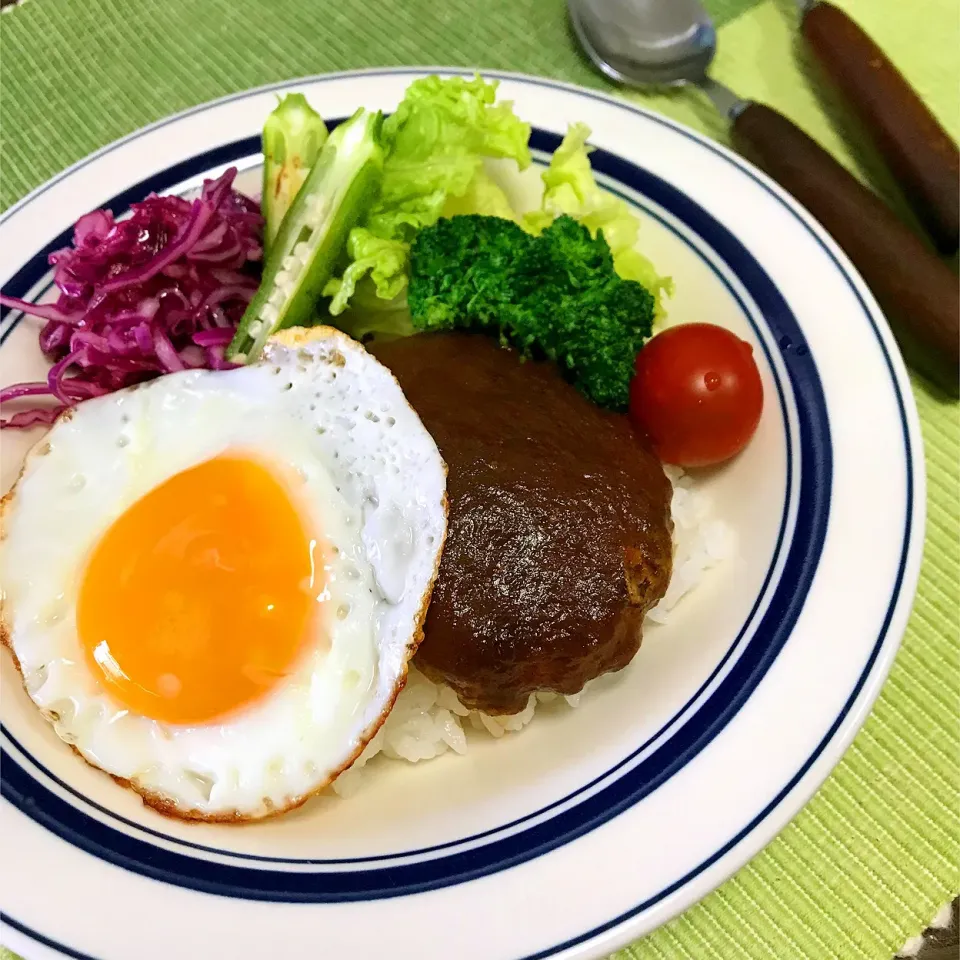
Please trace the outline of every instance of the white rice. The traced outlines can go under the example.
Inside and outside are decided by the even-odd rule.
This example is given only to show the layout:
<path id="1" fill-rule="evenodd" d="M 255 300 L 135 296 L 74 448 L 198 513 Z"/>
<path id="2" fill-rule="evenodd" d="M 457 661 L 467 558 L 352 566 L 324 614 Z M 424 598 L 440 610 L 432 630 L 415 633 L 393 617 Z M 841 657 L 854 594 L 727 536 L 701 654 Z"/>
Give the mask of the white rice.
<path id="1" fill-rule="evenodd" d="M 575 708 L 590 686 L 576 695 L 563 697 L 549 692 L 532 694 L 525 709 L 516 715 L 492 716 L 464 707 L 450 687 L 429 680 L 411 666 L 407 684 L 383 726 L 354 764 L 334 782 L 333 788 L 340 796 L 348 796 L 358 789 L 366 773 L 364 768 L 374 757 L 413 762 L 432 759 L 450 751 L 465 755 L 468 745 L 466 731 L 468 727 L 498 739 L 521 730 L 533 719 L 538 704 L 562 699 Z M 711 516 L 711 500 L 682 469 L 666 466 L 665 471 L 673 486 L 671 509 L 674 522 L 674 569 L 668 589 L 659 604 L 646 615 L 652 623 L 665 623 L 676 604 L 699 584 L 706 571 L 735 553 L 735 538 L 730 526 Z"/>

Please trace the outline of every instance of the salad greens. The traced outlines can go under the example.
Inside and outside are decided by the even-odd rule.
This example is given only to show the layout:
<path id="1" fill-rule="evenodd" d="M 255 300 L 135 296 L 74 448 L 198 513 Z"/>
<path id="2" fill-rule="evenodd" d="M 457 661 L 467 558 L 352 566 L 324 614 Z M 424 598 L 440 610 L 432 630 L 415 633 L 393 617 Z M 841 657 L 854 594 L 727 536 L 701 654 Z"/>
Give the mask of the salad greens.
<path id="1" fill-rule="evenodd" d="M 54 363 L 47 383 L 23 383 L 4 389 L 0 401 L 51 395 L 58 406 L 24 410 L 0 424 L 19 428 L 48 422 L 71 404 L 168 371 L 197 367 L 216 369 L 257 359 L 270 334 L 281 327 L 316 322 L 321 299 L 339 327 L 359 340 L 469 324 L 492 329 L 525 351 L 555 357 L 586 394 L 604 406 L 622 407 L 627 364 L 661 315 L 672 286 L 635 247 L 639 223 L 627 204 L 599 189 L 590 166 L 587 126 L 574 123 L 543 173 L 543 201 L 535 211 L 518 210 L 498 179 L 500 166 L 523 169 L 530 165 L 530 126 L 515 116 L 511 103 L 496 101 L 497 84 L 474 78 L 430 76 L 414 81 L 391 117 L 362 109 L 332 132 L 301 94 L 286 95 L 268 116 L 263 129 L 264 168 L 260 218 L 254 201 L 232 189 L 236 169 L 204 184 L 198 200 L 152 196 L 133 206 L 133 216 L 115 223 L 109 211 L 95 211 L 76 221 L 73 246 L 51 254 L 61 295 L 56 304 L 35 305 L 0 294 L 0 303 L 44 319 L 39 346 Z"/>
<path id="2" fill-rule="evenodd" d="M 261 206 L 265 221 L 264 234 L 264 248 L 268 251 L 279 231 L 282 220 L 315 163 L 328 136 L 327 128 L 322 118 L 309 104 L 303 94 L 287 94 L 268 117 L 264 125 L 262 137 L 264 160 Z"/>
<path id="3" fill-rule="evenodd" d="M 532 211 L 516 210 L 497 178 L 499 161 L 521 170 L 530 165 L 530 126 L 518 118 L 509 102 L 496 102 L 497 83 L 475 78 L 429 76 L 413 81 L 395 112 L 385 119 L 362 110 L 326 138 L 326 126 L 301 95 L 286 96 L 266 121 L 263 137 L 265 157 L 263 209 L 267 224 L 265 277 L 228 350 L 228 360 L 256 358 L 270 334 L 279 327 L 310 322 L 323 295 L 335 324 L 355 338 L 405 336 L 417 331 L 467 323 L 491 324 L 522 349 L 544 353 L 566 366 L 585 392 L 606 407 L 624 406 L 627 365 L 664 312 L 663 301 L 673 287 L 635 247 L 640 224 L 627 203 L 599 188 L 590 165 L 587 125 L 573 124 L 542 175 L 544 189 L 540 207 Z"/>
<path id="4" fill-rule="evenodd" d="M 324 145 L 310 173 L 283 219 L 278 235 L 267 257 L 259 290 L 242 317 L 238 330 L 227 351 L 227 358 L 237 363 L 259 356 L 270 334 L 283 327 L 310 323 L 315 317 L 316 304 L 346 243 L 349 232 L 368 207 L 379 182 L 383 165 L 383 153 L 378 136 L 382 115 L 360 109 L 353 117 L 336 128 Z"/>
<path id="5" fill-rule="evenodd" d="M 360 226 L 351 233 L 347 265 L 340 276 L 328 283 L 325 293 L 332 298 L 329 310 L 335 317 L 345 309 L 362 278 L 369 277 L 380 299 L 394 299 L 406 286 L 409 245 L 419 229 L 437 222 L 449 200 L 463 197 L 472 189 L 492 193 L 491 185 L 478 184 L 485 157 L 514 159 L 521 170 L 532 161 L 528 145 L 530 126 L 517 118 L 510 103 L 496 103 L 496 84 L 475 78 L 429 76 L 412 82 L 396 111 L 384 121 L 381 137 L 385 152 L 383 175 L 377 196 Z"/>
<path id="6" fill-rule="evenodd" d="M 466 329 L 494 332 L 526 354 L 546 356 L 566 371 L 575 386 L 592 401 L 608 409 L 626 410 L 635 357 L 651 333 L 655 298 L 640 282 L 622 279 L 615 270 L 614 258 L 602 232 L 593 237 L 588 227 L 564 213 L 534 236 L 509 220 L 492 216 L 467 215 L 445 218 L 419 232 L 413 244 L 408 299 L 414 328 L 419 331 Z"/>
<path id="7" fill-rule="evenodd" d="M 477 171 L 463 196 L 449 196 L 441 214 L 445 217 L 470 214 L 477 214 L 501 217 L 505 219 L 517 221 L 519 217 L 512 207 L 504 190 L 498 185 L 484 167 Z"/>

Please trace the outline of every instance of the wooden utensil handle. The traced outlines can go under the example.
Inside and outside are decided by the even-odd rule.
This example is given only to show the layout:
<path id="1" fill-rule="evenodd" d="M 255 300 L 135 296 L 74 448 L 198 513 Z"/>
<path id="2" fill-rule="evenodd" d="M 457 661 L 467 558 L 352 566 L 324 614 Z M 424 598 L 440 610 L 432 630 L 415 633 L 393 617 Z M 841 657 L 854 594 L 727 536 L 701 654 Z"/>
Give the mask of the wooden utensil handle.
<path id="1" fill-rule="evenodd" d="M 939 352 L 955 370 L 960 360 L 960 292 L 957 278 L 884 203 L 785 116 L 766 106 L 752 102 L 732 121 L 732 136 L 739 150 L 776 180 L 815 216 L 852 260 L 884 310 L 895 321 L 909 328 L 912 334 Z"/>
<path id="2" fill-rule="evenodd" d="M 917 215 L 941 252 L 951 254 L 957 250 L 960 239 L 960 153 L 957 146 L 895 66 L 861 27 L 839 8 L 826 1 L 811 6 L 801 22 L 801 32 L 826 72 L 854 111 L 884 157 Z"/>

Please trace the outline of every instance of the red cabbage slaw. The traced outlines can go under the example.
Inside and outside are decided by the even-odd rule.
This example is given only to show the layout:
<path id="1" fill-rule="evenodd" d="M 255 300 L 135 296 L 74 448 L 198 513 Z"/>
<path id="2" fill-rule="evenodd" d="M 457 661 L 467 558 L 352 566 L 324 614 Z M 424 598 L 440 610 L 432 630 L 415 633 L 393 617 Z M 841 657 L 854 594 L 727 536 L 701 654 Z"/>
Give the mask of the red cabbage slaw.
<path id="1" fill-rule="evenodd" d="M 46 321 L 38 337 L 41 350 L 53 363 L 45 381 L 21 383 L 0 389 L 0 405 L 16 399 L 53 397 L 57 404 L 34 406 L 0 421 L 2 427 L 22 428 L 52 423 L 61 412 L 80 401 L 126 387 L 161 374 L 192 368 L 225 369 L 224 351 L 259 284 L 263 222 L 258 203 L 232 189 L 237 169 L 231 167 L 218 179 L 204 181 L 200 197 L 191 202 L 180 197 L 152 195 L 131 206 L 132 216 L 116 222 L 108 209 L 85 214 L 75 225 L 73 245 L 49 255 L 59 296 L 55 303 L 38 305 L 0 294 L 0 304 Z"/>

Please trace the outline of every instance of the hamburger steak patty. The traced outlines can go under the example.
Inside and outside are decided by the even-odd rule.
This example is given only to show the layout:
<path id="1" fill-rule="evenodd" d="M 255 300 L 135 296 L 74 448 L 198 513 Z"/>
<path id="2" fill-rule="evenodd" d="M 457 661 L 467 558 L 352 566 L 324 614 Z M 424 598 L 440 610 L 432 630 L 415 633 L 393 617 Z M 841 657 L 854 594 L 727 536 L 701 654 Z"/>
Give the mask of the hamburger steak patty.
<path id="1" fill-rule="evenodd" d="M 604 412 L 577 393 L 551 362 L 526 362 L 485 335 L 441 332 L 371 345 L 371 350 L 393 373 L 448 463 L 449 530 L 416 664 L 428 678 L 450 684 L 465 706 L 495 714 L 516 713 L 524 708 L 532 691 L 576 694 L 590 678 L 625 667 L 639 650 L 644 615 L 664 594 L 671 574 L 672 554 L 669 484 L 657 459 L 641 444 L 625 416 Z"/>

